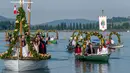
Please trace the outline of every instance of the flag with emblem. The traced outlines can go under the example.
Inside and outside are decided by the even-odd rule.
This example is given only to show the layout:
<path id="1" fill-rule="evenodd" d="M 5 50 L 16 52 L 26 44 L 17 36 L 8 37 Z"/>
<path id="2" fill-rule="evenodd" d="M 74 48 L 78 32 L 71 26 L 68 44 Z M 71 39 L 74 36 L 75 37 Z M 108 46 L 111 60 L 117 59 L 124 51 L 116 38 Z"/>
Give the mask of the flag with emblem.
<path id="1" fill-rule="evenodd" d="M 105 16 L 99 16 L 99 30 L 102 30 L 103 31 L 107 29 L 107 17 Z"/>

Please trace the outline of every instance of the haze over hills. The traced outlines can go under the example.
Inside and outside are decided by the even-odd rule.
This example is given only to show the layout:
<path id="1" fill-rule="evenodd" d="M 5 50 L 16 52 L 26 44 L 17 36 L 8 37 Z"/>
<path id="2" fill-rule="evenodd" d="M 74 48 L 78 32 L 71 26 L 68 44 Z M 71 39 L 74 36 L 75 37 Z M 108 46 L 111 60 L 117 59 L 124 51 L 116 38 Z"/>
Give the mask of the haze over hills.
<path id="1" fill-rule="evenodd" d="M 40 24 L 38 25 L 46 25 L 44 24 L 53 25 L 57 25 L 63 23 L 69 24 L 72 23 L 77 23 L 86 24 L 93 23 L 97 23 L 99 21 L 92 20 L 80 19 L 62 19 L 60 20 L 55 20 L 53 21 Z"/>
<path id="2" fill-rule="evenodd" d="M 15 19 L 9 18 L 2 16 L 0 16 L 0 21 L 15 21 Z"/>
<path id="3" fill-rule="evenodd" d="M 80 19 L 62 19 L 60 20 L 56 20 L 52 21 L 39 24 L 33 24 L 36 25 L 46 25 L 44 24 L 53 25 L 57 25 L 63 23 L 65 23 L 69 25 L 71 23 L 76 23 L 81 24 L 79 23 L 83 24 L 96 23 L 98 23 L 98 21 L 94 20 Z M 109 23 L 114 22 L 112 23 L 116 22 L 114 23 L 119 22 L 128 22 L 126 21 L 130 22 L 130 17 L 114 17 L 107 19 L 108 24 Z M 0 16 L 0 21 L 15 21 L 15 19 L 9 18 L 2 16 Z"/>

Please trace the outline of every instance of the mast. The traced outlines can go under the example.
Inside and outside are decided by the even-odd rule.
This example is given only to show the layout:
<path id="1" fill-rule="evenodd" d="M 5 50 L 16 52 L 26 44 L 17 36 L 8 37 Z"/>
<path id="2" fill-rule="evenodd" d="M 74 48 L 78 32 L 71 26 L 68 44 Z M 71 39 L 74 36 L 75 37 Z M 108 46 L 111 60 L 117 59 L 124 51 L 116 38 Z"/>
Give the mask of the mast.
<path id="1" fill-rule="evenodd" d="M 31 11 L 28 10 L 28 24 L 29 28 L 28 26 L 29 31 L 28 32 L 30 36 L 30 27 L 31 15 Z M 31 0 L 28 0 L 28 9 L 31 9 Z"/>
<path id="2" fill-rule="evenodd" d="M 21 34 L 20 41 L 20 57 L 22 57 L 22 19 L 20 22 L 20 36 Z M 23 7 L 23 0 L 20 0 L 20 7 Z"/>

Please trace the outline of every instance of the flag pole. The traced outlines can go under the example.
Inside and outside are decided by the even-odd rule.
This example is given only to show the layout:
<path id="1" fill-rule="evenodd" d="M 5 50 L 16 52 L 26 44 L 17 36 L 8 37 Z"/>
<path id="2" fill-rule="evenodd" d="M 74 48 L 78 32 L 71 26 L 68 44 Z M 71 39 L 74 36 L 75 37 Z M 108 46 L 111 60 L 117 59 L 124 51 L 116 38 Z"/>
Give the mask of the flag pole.
<path id="1" fill-rule="evenodd" d="M 103 32 L 103 36 L 105 39 L 105 29 Z M 102 10 L 102 17 L 104 14 L 104 10 Z"/>
<path id="2" fill-rule="evenodd" d="M 28 26 L 29 31 L 28 32 L 30 36 L 30 26 L 31 16 L 31 12 L 32 11 L 28 10 L 28 24 L 29 28 Z M 29 4 L 28 2 L 28 9 L 31 9 L 31 0 L 28 0 Z"/>
<path id="3" fill-rule="evenodd" d="M 20 22 L 20 36 L 21 34 L 20 39 L 20 57 L 22 57 L 22 19 Z M 20 7 L 23 7 L 23 0 L 20 0 Z"/>

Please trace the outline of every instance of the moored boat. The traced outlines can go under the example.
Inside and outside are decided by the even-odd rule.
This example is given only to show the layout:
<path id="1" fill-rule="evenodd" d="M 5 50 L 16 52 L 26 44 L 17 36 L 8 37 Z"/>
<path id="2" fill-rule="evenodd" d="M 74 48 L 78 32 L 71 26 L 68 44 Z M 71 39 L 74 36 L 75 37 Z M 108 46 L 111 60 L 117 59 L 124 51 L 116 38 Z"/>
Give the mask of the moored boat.
<path id="1" fill-rule="evenodd" d="M 93 54 L 95 55 L 87 55 L 89 56 L 81 55 L 76 55 L 75 58 L 79 60 L 90 61 L 103 61 L 107 62 L 109 59 L 110 54 L 97 55 Z"/>

